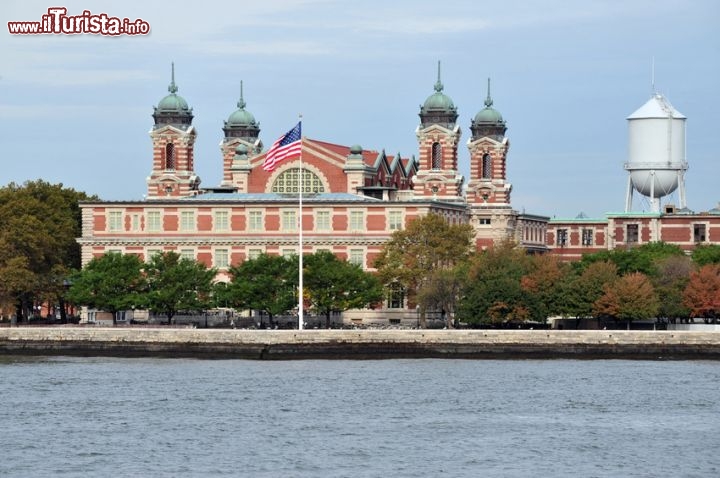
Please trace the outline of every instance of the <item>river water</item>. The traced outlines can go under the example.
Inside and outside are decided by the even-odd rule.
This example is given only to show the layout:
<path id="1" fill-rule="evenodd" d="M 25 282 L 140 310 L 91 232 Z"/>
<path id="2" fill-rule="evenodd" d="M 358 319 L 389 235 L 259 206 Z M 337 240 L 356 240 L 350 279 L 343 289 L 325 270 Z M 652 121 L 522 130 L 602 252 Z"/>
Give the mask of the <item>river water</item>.
<path id="1" fill-rule="evenodd" d="M 287 477 L 720 477 L 720 362 L 699 361 L 543 360 L 480 360 L 278 361 L 80 358 L 62 357 L 0 357 L 0 477 L 195 477 L 218 476 Z"/>

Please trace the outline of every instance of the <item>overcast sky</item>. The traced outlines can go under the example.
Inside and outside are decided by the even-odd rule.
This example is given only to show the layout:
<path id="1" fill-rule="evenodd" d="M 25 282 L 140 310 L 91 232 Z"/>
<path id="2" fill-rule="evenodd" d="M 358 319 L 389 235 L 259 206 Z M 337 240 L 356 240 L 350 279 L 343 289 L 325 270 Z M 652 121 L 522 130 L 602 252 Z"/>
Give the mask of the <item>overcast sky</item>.
<path id="1" fill-rule="evenodd" d="M 261 139 L 268 146 L 303 114 L 303 134 L 313 139 L 417 156 L 416 129 L 420 104 L 433 92 L 437 60 L 441 60 L 444 91 L 457 104 L 462 135 L 460 170 L 467 178 L 470 158 L 466 146 L 471 118 L 484 106 L 487 77 L 491 77 L 494 106 L 507 120 L 509 141 L 508 178 L 513 185 L 512 204 L 516 210 L 557 217 L 573 217 L 582 211 L 593 217 L 624 209 L 627 151 L 627 116 L 652 97 L 652 59 L 655 63 L 655 87 L 687 118 L 687 199 L 689 208 L 704 212 L 720 202 L 720 139 L 717 116 L 720 105 L 720 4 L 717 0 L 521 1 L 381 1 L 293 0 L 170 2 L 126 1 L 2 1 L 0 9 L 0 184 L 44 178 L 109 200 L 142 199 L 153 160 L 149 132 L 153 107 L 167 93 L 171 61 L 175 61 L 178 92 L 193 108 L 197 132 L 196 170 L 206 188 L 219 185 L 222 173 L 221 142 L 223 121 L 236 109 L 240 80 L 244 81 L 245 101 L 261 126 Z M 37 21 L 59 2 L 74 16 L 86 11 L 148 21 L 152 32 L 148 36 L 52 35 L 9 35 L 6 21 Z"/>

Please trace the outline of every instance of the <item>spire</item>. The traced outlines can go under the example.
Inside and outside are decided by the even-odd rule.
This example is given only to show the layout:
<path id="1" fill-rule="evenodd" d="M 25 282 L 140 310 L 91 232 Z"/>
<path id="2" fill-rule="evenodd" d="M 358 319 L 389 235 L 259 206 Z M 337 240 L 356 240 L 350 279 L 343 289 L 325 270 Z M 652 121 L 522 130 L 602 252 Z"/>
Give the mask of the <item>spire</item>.
<path id="1" fill-rule="evenodd" d="M 171 65 L 171 82 L 168 88 L 168 90 L 171 94 L 175 94 L 178 90 L 178 89 L 175 83 L 174 72 L 174 62 L 172 62 Z"/>
<path id="2" fill-rule="evenodd" d="M 243 82 L 241 79 L 240 86 L 240 98 L 237 104 L 238 108 L 240 109 L 244 109 L 246 105 L 246 102 L 244 101 L 243 94 Z"/>
<path id="3" fill-rule="evenodd" d="M 491 97 L 490 90 L 490 78 L 488 78 L 487 95 L 487 97 L 484 103 L 486 107 L 490 107 L 493 105 L 493 101 Z"/>
<path id="4" fill-rule="evenodd" d="M 442 83 L 441 80 L 441 63 L 439 59 L 438 61 L 438 74 L 437 81 L 434 86 L 435 91 L 437 92 L 441 92 L 444 88 Z"/>

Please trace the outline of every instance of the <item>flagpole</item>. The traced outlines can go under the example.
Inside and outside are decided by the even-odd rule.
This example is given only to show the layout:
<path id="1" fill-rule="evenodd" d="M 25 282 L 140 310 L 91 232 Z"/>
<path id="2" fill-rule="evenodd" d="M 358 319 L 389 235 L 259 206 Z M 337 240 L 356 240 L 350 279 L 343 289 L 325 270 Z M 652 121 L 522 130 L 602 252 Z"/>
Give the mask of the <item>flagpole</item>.
<path id="1" fill-rule="evenodd" d="M 302 148 L 302 135 L 300 139 L 301 143 L 299 158 L 298 182 L 299 190 L 298 213 L 299 247 L 298 253 L 299 263 L 299 276 L 298 299 L 298 330 L 303 330 L 304 314 L 303 308 L 304 304 L 303 295 L 303 216 L 303 171 Z M 302 116 L 300 113 L 299 118 L 299 122 L 302 123 Z"/>

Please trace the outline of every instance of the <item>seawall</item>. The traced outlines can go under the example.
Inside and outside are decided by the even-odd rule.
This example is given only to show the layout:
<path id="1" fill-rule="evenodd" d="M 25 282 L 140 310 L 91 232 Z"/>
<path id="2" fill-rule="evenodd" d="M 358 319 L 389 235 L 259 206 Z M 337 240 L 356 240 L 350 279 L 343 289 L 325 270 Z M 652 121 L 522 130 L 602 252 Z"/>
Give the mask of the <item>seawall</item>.
<path id="1" fill-rule="evenodd" d="M 0 329 L 0 354 L 102 356 L 137 357 L 141 356 L 260 359 L 307 359 L 440 358 L 589 358 L 680 359 L 720 359 L 720 332 L 671 331 L 545 330 L 302 330 L 158 329 L 128 328 L 20 327 Z"/>

